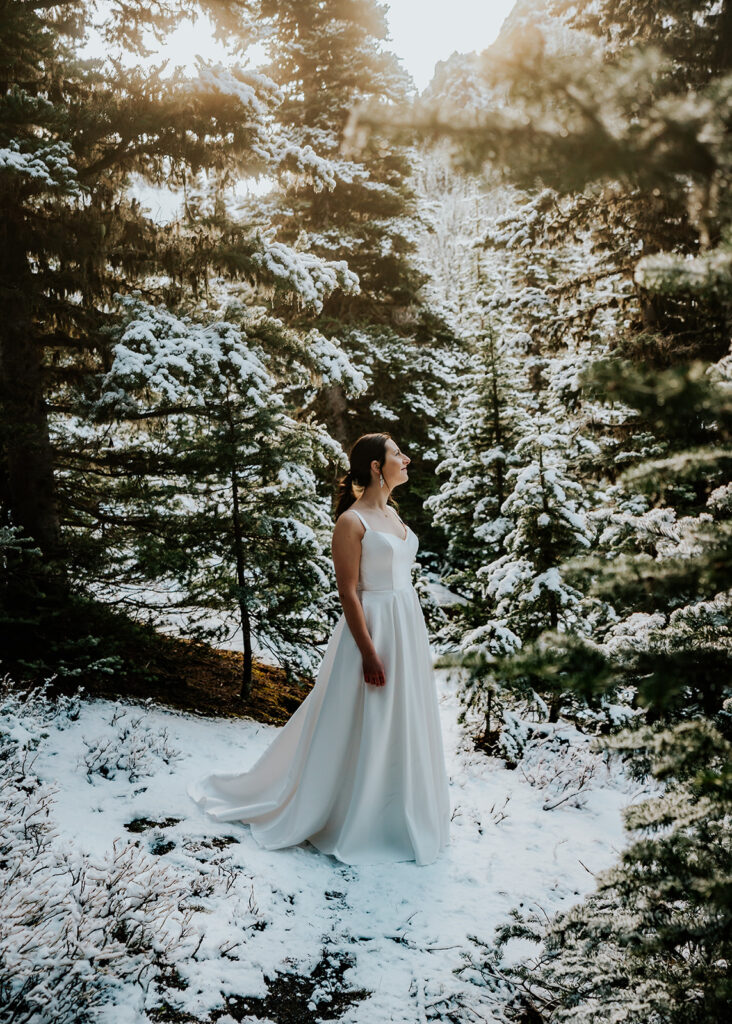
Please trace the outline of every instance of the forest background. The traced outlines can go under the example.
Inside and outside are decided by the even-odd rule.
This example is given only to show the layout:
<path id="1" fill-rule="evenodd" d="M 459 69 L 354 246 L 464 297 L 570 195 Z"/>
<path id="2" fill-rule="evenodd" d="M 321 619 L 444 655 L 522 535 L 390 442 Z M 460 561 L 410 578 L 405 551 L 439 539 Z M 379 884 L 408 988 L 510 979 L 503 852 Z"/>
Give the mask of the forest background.
<path id="1" fill-rule="evenodd" d="M 163 0 L 146 5 L 8 1 L 2 7 L 0 430 L 0 620 L 3 666 L 19 683 L 54 677 L 58 695 L 82 685 L 124 693 L 178 685 L 161 628 L 215 646 L 239 630 L 238 685 L 245 709 L 257 689 L 255 648 L 276 658 L 287 681 L 312 675 L 339 610 L 329 551 L 334 487 L 350 444 L 363 432 L 387 428 L 413 459 L 412 483 L 397 502 L 420 538 L 418 586 L 443 662 L 463 669 L 464 718 L 485 748 L 518 764 L 530 727 L 569 720 L 662 784 L 663 794 L 631 809 L 626 824 L 635 839 L 589 901 L 546 925 L 520 916 L 474 964 L 489 984 L 497 984 L 500 941 L 517 934 L 537 941 L 544 952 L 531 967 L 500 968 L 510 1007 L 552 1019 L 667 1021 L 717 1021 L 729 1003 L 730 885 L 730 444 L 732 4 L 631 0 L 518 2 L 492 47 L 442 63 L 429 87 L 415 101 L 405 71 L 385 46 L 385 12 L 373 1 Z M 145 32 L 159 41 L 197 10 L 208 14 L 232 56 L 228 64 L 201 64 L 195 76 L 115 61 L 116 51 L 143 55 Z M 154 221 L 134 191 L 140 183 L 180 195 L 180 217 Z M 81 58 L 79 48 L 93 19 L 109 49 L 107 59 Z M 266 63 L 249 68 L 242 56 L 254 41 L 265 46 Z M 430 596 L 439 581 L 460 599 L 446 608 Z M 274 182 L 266 193 L 241 193 L 246 179 Z"/>

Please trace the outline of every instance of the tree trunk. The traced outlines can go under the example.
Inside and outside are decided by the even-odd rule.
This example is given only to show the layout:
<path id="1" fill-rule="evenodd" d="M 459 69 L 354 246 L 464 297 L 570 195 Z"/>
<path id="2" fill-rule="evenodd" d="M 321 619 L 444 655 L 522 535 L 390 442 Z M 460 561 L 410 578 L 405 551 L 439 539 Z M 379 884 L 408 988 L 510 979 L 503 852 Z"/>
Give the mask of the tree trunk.
<path id="1" fill-rule="evenodd" d="M 500 412 L 500 398 L 498 386 L 498 370 L 495 343 L 495 333 L 490 327 L 491 355 L 491 400 L 495 445 L 500 448 L 503 443 Z M 504 476 L 504 463 L 500 458 L 494 462 L 495 468 L 496 490 L 499 510 L 505 499 L 504 489 L 505 485 Z"/>
<path id="2" fill-rule="evenodd" d="M 240 610 L 240 620 L 242 625 L 244 661 L 242 672 L 242 686 L 240 692 L 240 696 L 242 700 L 249 701 L 251 696 L 252 680 L 252 657 L 251 634 L 251 627 L 248 610 L 243 600 L 240 600 L 239 606 Z"/>
<path id="3" fill-rule="evenodd" d="M 27 661 L 29 653 L 40 655 L 47 640 L 47 632 L 68 602 L 68 584 L 60 549 L 60 528 L 55 496 L 53 462 L 43 390 L 41 351 L 34 342 L 30 333 L 12 307 L 5 314 L 0 333 L 0 459 L 1 497 L 13 526 L 19 527 L 31 538 L 30 551 L 19 549 L 7 553 L 5 577 L 0 586 L 0 602 L 5 620 L 0 634 L 0 647 L 9 666 Z"/>
<path id="4" fill-rule="evenodd" d="M 712 60 L 713 70 L 720 74 L 724 74 L 732 68 L 732 0 L 725 0 L 719 13 L 716 34 L 717 41 Z"/>
<path id="5" fill-rule="evenodd" d="M 56 501 L 53 461 L 44 396 L 41 352 L 34 342 L 29 328 L 11 315 L 6 318 L 0 333 L 0 424 L 2 428 L 2 453 L 5 464 L 5 481 L 13 525 L 20 526 L 30 535 L 46 557 L 53 558 L 58 556 L 60 544 L 60 528 Z"/>
<path id="6" fill-rule="evenodd" d="M 487 706 L 485 714 L 485 723 L 484 740 L 488 741 L 490 731 L 492 708 L 492 693 L 489 691 L 488 696 Z"/>
<path id="7" fill-rule="evenodd" d="M 562 702 L 562 696 L 561 692 L 555 692 L 550 699 L 549 708 L 549 715 L 548 719 L 549 723 L 556 723 L 558 720 Z"/>
<path id="8" fill-rule="evenodd" d="M 321 399 L 332 436 L 336 438 L 344 448 L 348 448 L 352 440 L 351 436 L 352 428 L 347 418 L 348 404 L 342 385 L 337 383 L 323 389 Z"/>
<path id="9" fill-rule="evenodd" d="M 240 699 L 249 701 L 251 695 L 252 669 L 251 622 L 245 599 L 244 547 L 240 516 L 239 488 L 236 470 L 232 470 L 231 477 L 232 499 L 232 519 L 239 600 L 240 622 L 242 630 L 244 660 L 242 674 L 242 684 L 240 692 Z"/>

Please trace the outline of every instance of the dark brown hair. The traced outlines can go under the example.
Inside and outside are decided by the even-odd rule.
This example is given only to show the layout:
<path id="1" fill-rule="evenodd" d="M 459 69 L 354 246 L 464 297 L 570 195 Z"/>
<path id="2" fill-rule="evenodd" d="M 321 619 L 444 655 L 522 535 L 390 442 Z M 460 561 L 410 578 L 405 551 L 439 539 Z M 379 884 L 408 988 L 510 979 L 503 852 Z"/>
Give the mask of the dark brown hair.
<path id="1" fill-rule="evenodd" d="M 341 514 L 349 508 L 357 499 L 353 489 L 354 484 L 365 489 L 371 482 L 371 463 L 375 458 L 382 468 L 387 455 L 386 442 L 392 437 L 388 432 L 365 434 L 359 437 L 352 447 L 349 453 L 349 471 L 339 480 L 339 488 L 336 501 L 335 517 L 336 521 Z M 398 508 L 391 496 L 387 502 Z"/>

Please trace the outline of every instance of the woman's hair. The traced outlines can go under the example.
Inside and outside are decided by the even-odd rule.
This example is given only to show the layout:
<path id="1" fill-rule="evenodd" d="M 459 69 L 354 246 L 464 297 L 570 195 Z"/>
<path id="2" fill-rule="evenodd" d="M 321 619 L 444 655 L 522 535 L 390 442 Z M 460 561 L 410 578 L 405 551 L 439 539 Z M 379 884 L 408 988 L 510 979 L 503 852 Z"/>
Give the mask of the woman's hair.
<path id="1" fill-rule="evenodd" d="M 363 488 L 367 487 L 371 481 L 371 463 L 374 459 L 378 460 L 380 467 L 384 464 L 387 452 L 386 443 L 392 437 L 388 432 L 365 434 L 359 437 L 352 447 L 349 453 L 349 471 L 339 480 L 339 488 L 336 501 L 335 517 L 336 521 L 341 514 L 349 508 L 357 499 L 353 489 L 354 485 Z M 397 507 L 391 496 L 387 501 Z"/>

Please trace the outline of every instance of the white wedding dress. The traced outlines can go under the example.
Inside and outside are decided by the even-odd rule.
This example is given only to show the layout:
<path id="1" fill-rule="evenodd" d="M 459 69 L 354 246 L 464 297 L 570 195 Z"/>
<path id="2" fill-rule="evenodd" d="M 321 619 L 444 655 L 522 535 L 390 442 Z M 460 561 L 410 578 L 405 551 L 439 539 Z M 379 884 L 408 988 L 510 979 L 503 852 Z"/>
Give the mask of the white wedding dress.
<path id="1" fill-rule="evenodd" d="M 365 683 L 361 655 L 343 613 L 335 626 L 310 693 L 249 771 L 215 772 L 188 785 L 187 793 L 215 820 L 249 823 L 253 837 L 266 849 L 278 849 L 308 841 L 319 850 L 351 865 L 413 860 L 420 865 L 430 864 L 449 842 L 450 802 L 434 675 L 425 620 L 410 575 L 419 541 L 408 526 L 405 538 L 372 529 L 354 508 L 364 526 L 358 590 L 368 630 L 385 668 L 385 686 Z"/>

